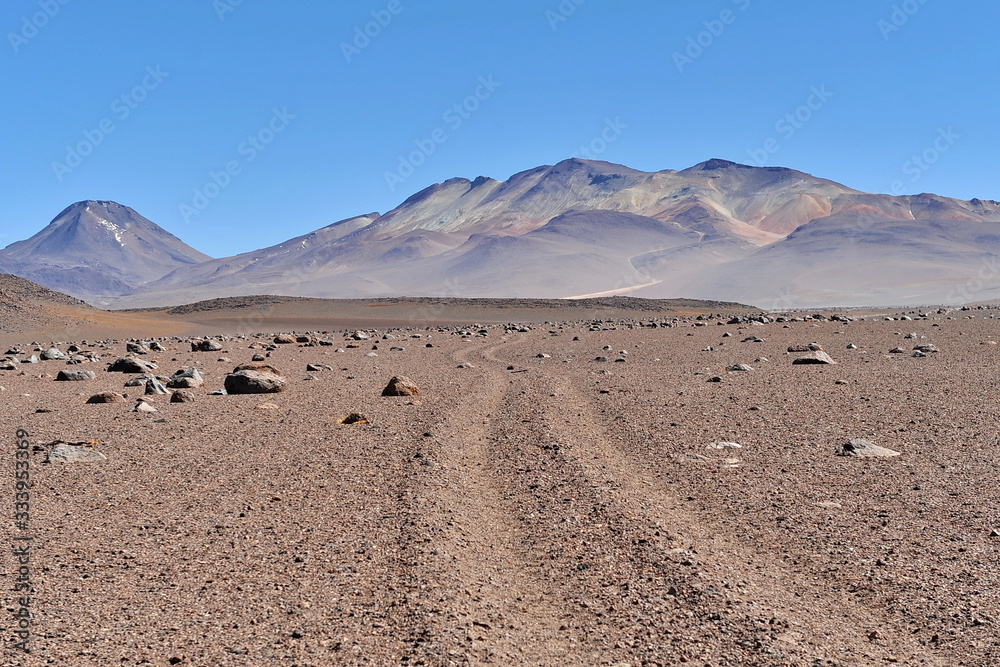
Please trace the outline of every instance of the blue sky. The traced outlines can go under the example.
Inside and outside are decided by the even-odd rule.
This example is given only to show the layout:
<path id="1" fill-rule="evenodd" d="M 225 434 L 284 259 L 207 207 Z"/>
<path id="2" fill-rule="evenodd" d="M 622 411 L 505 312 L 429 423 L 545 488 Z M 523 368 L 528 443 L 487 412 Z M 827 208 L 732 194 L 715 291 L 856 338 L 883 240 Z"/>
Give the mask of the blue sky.
<path id="1" fill-rule="evenodd" d="M 1000 199 L 997 69 L 1000 47 L 991 30 L 1000 17 L 997 3 L 935 0 L 844 0 L 831 4 L 795 0 L 532 0 L 350 0 L 187 0 L 163 1 L 5 0 L 0 11 L 0 68 L 6 91 L 0 110 L 0 179 L 7 203 L 0 218 L 0 246 L 29 237 L 74 200 L 111 199 L 132 207 L 203 252 L 219 257 L 266 246 L 357 214 L 389 210 L 419 189 L 454 176 L 507 178 L 518 171 L 576 156 L 607 160 L 644 170 L 681 169 L 714 156 L 745 163 L 788 166 L 868 191 Z"/>

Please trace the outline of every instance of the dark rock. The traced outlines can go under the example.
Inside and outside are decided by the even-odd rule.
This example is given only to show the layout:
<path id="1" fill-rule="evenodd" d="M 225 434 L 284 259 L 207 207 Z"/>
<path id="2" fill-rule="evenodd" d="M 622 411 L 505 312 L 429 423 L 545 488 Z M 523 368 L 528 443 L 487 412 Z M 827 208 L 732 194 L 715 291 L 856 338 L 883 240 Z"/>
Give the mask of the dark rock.
<path id="1" fill-rule="evenodd" d="M 135 373 L 146 373 L 159 367 L 154 363 L 127 356 L 118 359 L 109 365 L 107 370 L 110 372 Z"/>
<path id="2" fill-rule="evenodd" d="M 277 393 L 284 390 L 286 381 L 281 375 L 263 370 L 238 370 L 226 376 L 224 385 L 228 394 L 250 394 Z"/>
<path id="3" fill-rule="evenodd" d="M 80 381 L 96 379 L 97 375 L 94 371 L 84 370 L 60 370 L 56 377 L 56 381 Z"/>

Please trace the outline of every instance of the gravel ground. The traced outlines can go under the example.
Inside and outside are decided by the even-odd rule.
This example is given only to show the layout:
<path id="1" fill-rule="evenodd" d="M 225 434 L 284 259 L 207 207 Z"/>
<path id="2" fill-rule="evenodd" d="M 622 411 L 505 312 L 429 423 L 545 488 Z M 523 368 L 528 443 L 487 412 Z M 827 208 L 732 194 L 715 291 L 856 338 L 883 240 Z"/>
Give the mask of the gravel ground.
<path id="1" fill-rule="evenodd" d="M 521 332 L 502 327 L 397 331 L 395 340 L 350 341 L 341 331 L 326 336 L 335 346 L 276 345 L 274 350 L 248 349 L 254 339 L 226 339 L 220 352 L 189 352 L 187 342 L 165 340 L 168 351 L 147 353 L 164 375 L 195 365 L 206 379 L 192 403 L 169 403 L 167 395 L 149 397 L 157 413 L 130 412 L 142 388 L 122 387 L 129 375 L 105 372 L 105 363 L 125 354 L 125 341 L 81 346 L 101 354 L 103 361 L 71 367 L 98 371 L 95 381 L 54 382 L 61 360 L 0 372 L 1 450 L 13 473 L 17 428 L 40 448 L 31 455 L 31 655 L 14 650 L 16 558 L 8 547 L 2 561 L 4 664 L 105 665 L 842 665 L 994 665 L 1000 663 L 1000 536 L 1000 507 L 996 471 L 1000 383 L 997 310 L 971 310 L 900 321 L 799 321 L 761 325 L 685 321 L 669 328 L 647 328 L 623 321 L 549 324 Z M 289 380 L 278 395 L 211 396 L 227 373 L 259 352 Z M 93 441 L 106 460 L 47 464 L 44 442 Z M 833 455 L 850 438 L 864 438 L 901 455 L 867 460 Z M 787 347 L 817 342 L 838 365 L 793 365 Z M 398 374 L 420 385 L 419 397 L 381 397 L 383 386 Z M 4 525 L 14 538 L 12 475 L 4 473 Z M 126 392 L 126 404 L 84 404 L 99 391 Z M 910 350 L 928 342 L 940 350 L 915 359 Z M 337 423 L 356 411 L 369 423 Z M 307 363 L 328 364 L 333 370 L 306 372 Z M 732 364 L 749 364 L 753 371 L 726 372 Z"/>

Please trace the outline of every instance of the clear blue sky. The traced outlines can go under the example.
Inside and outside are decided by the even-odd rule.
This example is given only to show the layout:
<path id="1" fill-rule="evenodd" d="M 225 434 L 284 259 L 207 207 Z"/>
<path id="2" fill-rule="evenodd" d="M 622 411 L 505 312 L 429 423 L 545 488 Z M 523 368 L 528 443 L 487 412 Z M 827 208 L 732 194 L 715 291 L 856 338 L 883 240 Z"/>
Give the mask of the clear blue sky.
<path id="1" fill-rule="evenodd" d="M 997 68 L 1000 64 L 999 3 L 933 0 L 846 0 L 818 3 L 795 0 L 508 0 L 502 3 L 477 0 L 185 0 L 163 1 L 5 0 L 0 9 L 0 65 L 5 91 L 0 109 L 0 182 L 6 203 L 0 218 L 0 246 L 33 235 L 70 202 L 108 198 L 126 204 L 209 255 L 222 256 L 270 245 L 353 215 L 388 210 L 419 189 L 454 176 L 507 178 L 515 172 L 574 156 L 590 156 L 649 171 L 689 166 L 711 157 L 791 167 L 872 192 L 933 192 L 952 197 L 1000 199 Z"/>

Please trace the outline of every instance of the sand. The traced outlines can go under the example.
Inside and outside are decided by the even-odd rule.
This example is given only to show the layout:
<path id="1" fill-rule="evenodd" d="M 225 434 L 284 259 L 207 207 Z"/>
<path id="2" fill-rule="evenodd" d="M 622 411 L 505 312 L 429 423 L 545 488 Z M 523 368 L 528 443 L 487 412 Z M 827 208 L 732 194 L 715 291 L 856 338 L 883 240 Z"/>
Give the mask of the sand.
<path id="1" fill-rule="evenodd" d="M 96 345 L 92 321 L 76 330 L 103 362 L 72 367 L 99 371 L 96 381 L 54 382 L 65 361 L 50 361 L 0 373 L 5 522 L 11 538 L 15 431 L 24 428 L 40 449 L 31 455 L 32 613 L 30 656 L 4 645 L 5 664 L 108 665 L 933 665 L 994 665 L 1000 660 L 997 625 L 1000 606 L 1000 509 L 996 471 L 1000 392 L 998 309 L 946 312 L 911 321 L 795 322 L 756 326 L 683 321 L 668 329 L 635 326 L 662 317 L 650 312 L 593 323 L 574 316 L 521 333 L 493 323 L 465 330 L 424 326 L 394 332 L 396 339 L 353 341 L 341 330 L 324 335 L 334 346 L 279 345 L 266 360 L 287 376 L 287 390 L 271 395 L 211 396 L 232 368 L 265 351 L 248 347 L 271 337 L 226 340 L 222 352 L 190 352 L 186 341 L 165 340 L 169 351 L 149 353 L 163 375 L 194 365 L 206 378 L 193 403 L 172 404 L 165 395 L 149 397 L 157 413 L 130 413 L 141 388 L 123 388 L 127 375 L 104 372 L 104 363 L 124 354 L 125 340 Z M 94 440 L 105 461 L 45 464 L 44 442 Z M 4 640 L 13 638 L 17 563 L 9 547 L 3 559 Z M 835 457 L 837 448 L 855 437 L 901 453 L 893 458 Z M 792 365 L 788 346 L 818 342 L 838 365 Z M 407 375 L 422 389 L 418 397 L 381 397 L 387 380 Z M 102 390 L 128 393 L 126 404 L 86 405 L 85 398 Z M 134 316 L 144 336 L 157 316 L 124 313 L 121 328 Z M 31 338 L 14 332 L 0 341 L 31 352 Z M 931 342 L 941 351 L 914 359 L 909 350 Z M 367 424 L 338 424 L 354 411 L 367 417 Z M 333 371 L 305 372 L 307 363 L 328 364 Z M 725 372 L 726 366 L 742 363 L 754 371 Z"/>

